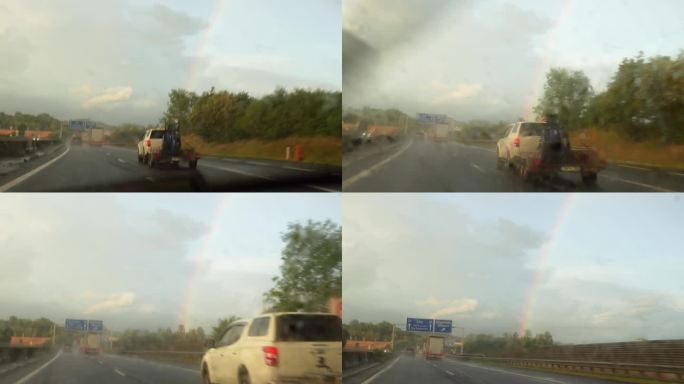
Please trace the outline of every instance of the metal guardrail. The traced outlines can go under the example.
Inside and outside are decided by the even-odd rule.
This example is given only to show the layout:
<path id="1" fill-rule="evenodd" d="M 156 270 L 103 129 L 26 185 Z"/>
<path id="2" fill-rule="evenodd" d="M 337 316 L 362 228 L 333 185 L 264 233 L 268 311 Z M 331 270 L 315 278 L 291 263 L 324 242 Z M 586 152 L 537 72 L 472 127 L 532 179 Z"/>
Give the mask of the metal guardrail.
<path id="1" fill-rule="evenodd" d="M 557 370 L 627 377 L 632 377 L 654 379 L 679 383 L 684 383 L 684 366 L 646 364 L 632 363 L 607 362 L 566 360 L 537 359 L 515 358 L 480 357 L 453 355 L 449 355 L 448 357 L 467 360 L 482 361 L 489 361 L 519 367 L 541 368 Z"/>

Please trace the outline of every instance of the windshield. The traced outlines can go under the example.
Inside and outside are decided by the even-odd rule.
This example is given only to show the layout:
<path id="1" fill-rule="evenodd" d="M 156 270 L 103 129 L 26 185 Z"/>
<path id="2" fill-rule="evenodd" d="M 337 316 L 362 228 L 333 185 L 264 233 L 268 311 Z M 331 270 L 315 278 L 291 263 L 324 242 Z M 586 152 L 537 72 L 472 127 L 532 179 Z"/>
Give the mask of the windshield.
<path id="1" fill-rule="evenodd" d="M 217 0 L 193 2 L 119 1 L 77 3 L 70 0 L 2 0 L 0 14 L 0 191 L 27 192 L 158 192 L 289 191 L 332 192 L 341 190 L 341 49 L 340 34 L 341 6 L 339 1 Z M 177 129 L 183 137 L 174 151 L 158 151 L 157 145 L 141 145 L 145 131 L 159 126 Z M 163 138 L 161 133 L 153 132 L 151 139 Z"/>
<path id="2" fill-rule="evenodd" d="M 165 131 L 161 130 L 154 130 L 150 132 L 150 138 L 155 139 L 163 138 L 164 134 Z"/>
<path id="3" fill-rule="evenodd" d="M 684 13 L 684 2 L 662 1 L 657 6 L 638 0 L 596 2 L 591 0 L 511 1 L 383 0 L 361 1 L 343 1 L 342 41 L 343 49 L 343 190 L 351 192 L 538 192 L 575 191 L 598 192 L 655 192 L 684 191 L 684 81 L 684 30 L 675 15 Z M 521 151 L 533 156 L 530 143 L 501 140 L 509 126 L 525 121 L 518 138 L 541 136 L 542 123 L 558 124 L 566 133 L 570 154 L 552 166 L 536 167 Z M 386 127 L 368 136 L 369 127 Z"/>
<path id="4" fill-rule="evenodd" d="M 681 283 L 683 241 L 678 230 L 684 208 L 682 197 L 666 194 L 491 194 L 477 193 L 355 194 L 345 194 L 343 222 L 344 302 L 344 362 L 351 368 L 344 382 L 373 384 L 434 383 L 513 383 L 528 384 L 551 383 L 602 384 L 652 381 L 654 369 L 663 377 L 675 377 L 682 368 L 684 341 L 682 322 L 684 287 Z"/>
<path id="5" fill-rule="evenodd" d="M 337 341 L 324 347 L 329 354 L 327 365 L 334 368 L 341 366 L 341 196 L 335 194 L 239 194 L 6 194 L 0 202 L 0 383 L 54 384 L 111 382 L 122 383 L 188 384 L 205 382 L 234 384 L 221 377 L 222 365 L 248 365 L 252 374 L 271 371 L 264 361 L 266 341 L 256 344 L 250 336 L 268 336 L 274 327 L 268 315 L 256 317 L 247 331 L 243 328 L 254 314 L 270 313 L 274 307 L 297 315 L 279 317 L 278 324 L 291 341 Z M 303 370 L 317 354 L 316 345 L 308 345 L 302 354 L 279 362 L 277 367 L 288 370 L 295 377 L 313 377 Z M 326 381 L 341 382 L 341 369 L 324 369 L 316 374 Z"/>
<path id="6" fill-rule="evenodd" d="M 315 315 L 297 315 L 282 315 L 277 317 L 277 333 L 276 337 L 278 341 L 309 342 L 338 341 L 342 341 L 341 330 L 341 320 L 337 317 L 333 316 Z"/>

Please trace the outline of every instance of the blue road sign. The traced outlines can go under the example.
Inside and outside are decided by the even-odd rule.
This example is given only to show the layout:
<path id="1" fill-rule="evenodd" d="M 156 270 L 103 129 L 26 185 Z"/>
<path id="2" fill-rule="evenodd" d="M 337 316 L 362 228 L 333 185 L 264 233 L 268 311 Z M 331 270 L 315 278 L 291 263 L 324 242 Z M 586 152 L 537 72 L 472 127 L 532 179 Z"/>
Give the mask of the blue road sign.
<path id="1" fill-rule="evenodd" d="M 85 129 L 85 121 L 83 120 L 71 120 L 70 119 L 69 124 L 70 129 L 77 130 L 81 130 Z"/>
<path id="2" fill-rule="evenodd" d="M 73 319 L 66 319 L 65 324 L 65 330 L 72 331 L 86 331 L 87 329 L 87 320 Z"/>
<path id="3" fill-rule="evenodd" d="M 85 123 L 85 127 L 89 129 L 96 128 L 96 123 L 88 120 L 86 120 Z"/>
<path id="4" fill-rule="evenodd" d="M 448 122 L 447 116 L 442 114 L 434 114 L 422 113 L 418 113 L 417 115 L 417 119 L 419 122 L 428 123 L 435 123 L 444 124 Z"/>
<path id="5" fill-rule="evenodd" d="M 95 332 L 102 332 L 103 330 L 103 321 L 101 320 L 89 320 L 88 323 L 88 331 Z"/>
<path id="6" fill-rule="evenodd" d="M 413 331 L 418 332 L 433 332 L 433 320 L 431 319 L 407 318 L 406 329 L 409 332 Z"/>
<path id="7" fill-rule="evenodd" d="M 434 320 L 434 332 L 437 333 L 446 333 L 451 334 L 452 330 L 452 321 L 450 320 Z"/>

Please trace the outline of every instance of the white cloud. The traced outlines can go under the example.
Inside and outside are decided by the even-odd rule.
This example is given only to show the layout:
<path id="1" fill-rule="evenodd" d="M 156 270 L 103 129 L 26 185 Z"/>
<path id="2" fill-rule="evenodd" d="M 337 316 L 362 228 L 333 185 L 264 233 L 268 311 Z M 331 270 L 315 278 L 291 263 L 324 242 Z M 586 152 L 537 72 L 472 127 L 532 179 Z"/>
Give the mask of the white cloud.
<path id="1" fill-rule="evenodd" d="M 132 292 L 123 292 L 119 293 L 115 293 L 111 295 L 105 299 L 99 302 L 88 307 L 84 312 L 86 314 L 90 314 L 104 312 L 110 312 L 127 308 L 131 307 L 135 300 L 135 294 Z"/>
<path id="2" fill-rule="evenodd" d="M 447 102 L 458 101 L 463 99 L 470 98 L 477 95 L 481 92 L 482 88 L 481 84 L 460 84 L 453 89 L 446 92 L 441 93 L 433 97 L 433 102 L 439 104 Z"/>
<path id="3" fill-rule="evenodd" d="M 437 318 L 446 316 L 450 315 L 467 313 L 475 311 L 478 305 L 478 301 L 475 299 L 471 299 L 468 298 L 464 299 L 459 299 L 451 301 L 447 306 L 436 311 L 430 316 L 433 318 Z"/>
<path id="4" fill-rule="evenodd" d="M 99 94 L 89 99 L 82 103 L 83 108 L 88 108 L 104 104 L 117 102 L 124 101 L 129 99 L 133 93 L 132 87 L 128 86 L 122 86 L 118 87 L 107 88 Z"/>

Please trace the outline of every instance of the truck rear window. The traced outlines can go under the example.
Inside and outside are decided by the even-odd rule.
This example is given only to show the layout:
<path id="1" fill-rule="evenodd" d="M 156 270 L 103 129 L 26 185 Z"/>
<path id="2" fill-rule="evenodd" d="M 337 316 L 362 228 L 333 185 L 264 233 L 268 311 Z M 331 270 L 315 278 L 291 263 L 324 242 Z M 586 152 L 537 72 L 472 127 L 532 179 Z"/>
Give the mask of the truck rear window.
<path id="1" fill-rule="evenodd" d="M 156 131 L 151 131 L 150 136 L 150 138 L 157 139 L 163 138 L 164 132 L 163 130 L 154 130 Z"/>
<path id="2" fill-rule="evenodd" d="M 341 319 L 337 316 L 321 315 L 292 314 L 279 316 L 277 320 L 277 333 L 276 337 L 277 341 L 294 341 L 313 342 L 336 341 L 342 341 L 341 329 L 342 329 Z"/>
<path id="3" fill-rule="evenodd" d="M 544 130 L 548 128 L 553 127 L 553 125 L 546 123 L 522 123 L 520 130 L 520 136 L 541 136 Z"/>

